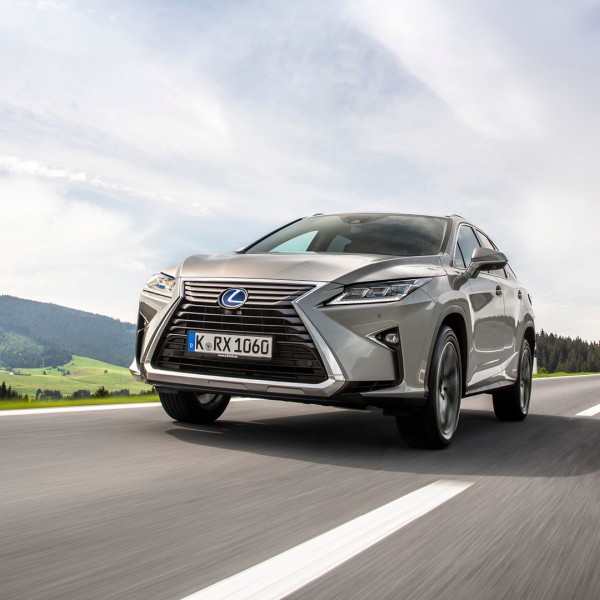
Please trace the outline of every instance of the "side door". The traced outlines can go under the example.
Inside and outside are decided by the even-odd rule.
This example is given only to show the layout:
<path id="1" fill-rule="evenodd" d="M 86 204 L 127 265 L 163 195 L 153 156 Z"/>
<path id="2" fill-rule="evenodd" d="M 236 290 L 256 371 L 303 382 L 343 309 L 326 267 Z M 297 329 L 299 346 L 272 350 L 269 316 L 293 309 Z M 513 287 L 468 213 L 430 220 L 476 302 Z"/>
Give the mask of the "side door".
<path id="1" fill-rule="evenodd" d="M 523 293 L 522 288 L 508 265 L 506 268 L 488 272 L 492 275 L 496 276 L 503 290 L 505 317 L 503 322 L 504 330 L 504 343 L 505 347 L 503 355 L 503 362 L 507 362 L 520 349 L 516 348 L 517 344 L 516 335 L 521 313 Z M 497 250 L 497 247 L 485 233 L 477 229 L 476 233 L 481 244 L 484 247 Z"/>
<path id="2" fill-rule="evenodd" d="M 463 288 L 469 299 L 473 332 L 472 339 L 471 359 L 473 368 L 473 376 L 468 385 L 474 386 L 499 373 L 505 353 L 505 337 L 506 333 L 505 320 L 504 291 L 501 283 L 498 277 L 488 272 L 481 272 L 476 278 L 468 280 Z M 473 228 L 463 223 L 459 229 L 454 257 L 455 266 L 465 270 L 470 262 L 473 251 L 481 246 Z"/>

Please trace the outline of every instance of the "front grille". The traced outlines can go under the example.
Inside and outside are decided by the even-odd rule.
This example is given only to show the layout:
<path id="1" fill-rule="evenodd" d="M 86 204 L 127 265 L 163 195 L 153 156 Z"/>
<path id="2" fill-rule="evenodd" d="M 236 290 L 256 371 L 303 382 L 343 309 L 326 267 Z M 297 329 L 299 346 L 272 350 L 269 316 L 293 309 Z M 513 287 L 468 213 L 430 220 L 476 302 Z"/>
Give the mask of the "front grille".
<path id="1" fill-rule="evenodd" d="M 184 283 L 184 297 L 167 326 L 158 347 L 153 364 L 156 368 L 198 374 L 282 382 L 319 383 L 327 380 L 327 374 L 316 347 L 293 305 L 293 301 L 311 290 L 315 286 L 290 283 L 224 282 L 188 281 Z M 247 357 L 234 357 L 211 355 L 204 355 L 186 350 L 187 332 L 204 330 L 209 331 L 273 337 L 273 356 L 269 361 Z M 218 303 L 219 296 L 229 288 L 244 288 L 248 293 L 248 299 L 242 308 L 233 310 L 222 308 Z"/>

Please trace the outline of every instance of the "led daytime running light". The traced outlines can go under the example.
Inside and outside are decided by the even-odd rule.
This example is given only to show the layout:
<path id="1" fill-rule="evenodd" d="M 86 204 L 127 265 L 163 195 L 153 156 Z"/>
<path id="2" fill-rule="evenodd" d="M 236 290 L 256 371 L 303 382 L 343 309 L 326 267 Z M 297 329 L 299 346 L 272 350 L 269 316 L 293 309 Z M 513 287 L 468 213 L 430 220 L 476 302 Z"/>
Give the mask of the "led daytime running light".
<path id="1" fill-rule="evenodd" d="M 418 279 L 404 280 L 366 284 L 358 284 L 345 287 L 344 292 L 329 302 L 330 305 L 367 304 L 373 303 L 390 302 L 399 301 L 415 290 L 429 282 L 432 278 L 420 278 Z"/>

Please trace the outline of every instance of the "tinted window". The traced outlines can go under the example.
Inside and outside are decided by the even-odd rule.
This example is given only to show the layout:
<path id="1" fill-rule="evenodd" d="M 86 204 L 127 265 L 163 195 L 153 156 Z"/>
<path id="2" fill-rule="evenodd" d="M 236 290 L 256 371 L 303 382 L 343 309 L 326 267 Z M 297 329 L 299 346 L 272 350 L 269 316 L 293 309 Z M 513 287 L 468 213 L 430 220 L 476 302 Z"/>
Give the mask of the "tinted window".
<path id="1" fill-rule="evenodd" d="M 285 252 L 313 252 L 371 254 L 402 256 L 422 256 L 438 254 L 441 250 L 448 220 L 444 218 L 410 215 L 366 214 L 347 214 L 310 217 L 294 223 L 274 233 L 247 249 L 246 253 Z"/>
<path id="2" fill-rule="evenodd" d="M 484 234 L 480 231 L 476 231 L 477 236 L 482 247 L 494 250 L 497 250 L 497 248 L 489 238 Z M 489 270 L 488 272 L 493 275 L 504 278 L 507 278 L 507 275 L 504 269 L 498 269 L 494 270 Z"/>
<path id="3" fill-rule="evenodd" d="M 472 254 L 475 249 L 479 247 L 479 243 L 472 228 L 464 225 L 460 227 L 457 243 L 457 249 L 454 257 L 456 266 L 459 268 L 465 268 L 471 261 Z"/>
<path id="4" fill-rule="evenodd" d="M 477 231 L 477 236 L 482 247 L 485 248 L 496 250 L 497 249 L 495 246 L 487 236 L 480 231 Z"/>

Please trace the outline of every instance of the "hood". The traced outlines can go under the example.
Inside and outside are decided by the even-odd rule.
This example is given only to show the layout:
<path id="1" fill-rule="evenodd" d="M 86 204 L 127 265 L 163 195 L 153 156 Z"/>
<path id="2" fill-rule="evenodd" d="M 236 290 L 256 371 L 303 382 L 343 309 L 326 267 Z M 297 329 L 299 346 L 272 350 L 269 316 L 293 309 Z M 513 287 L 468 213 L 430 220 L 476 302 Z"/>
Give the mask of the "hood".
<path id="1" fill-rule="evenodd" d="M 191 256 L 182 263 L 178 274 L 183 277 L 292 280 L 297 281 L 334 282 L 345 284 L 370 281 L 439 276 L 445 274 L 438 256 L 397 258 L 388 256 L 347 254 L 229 254 L 207 254 Z"/>

